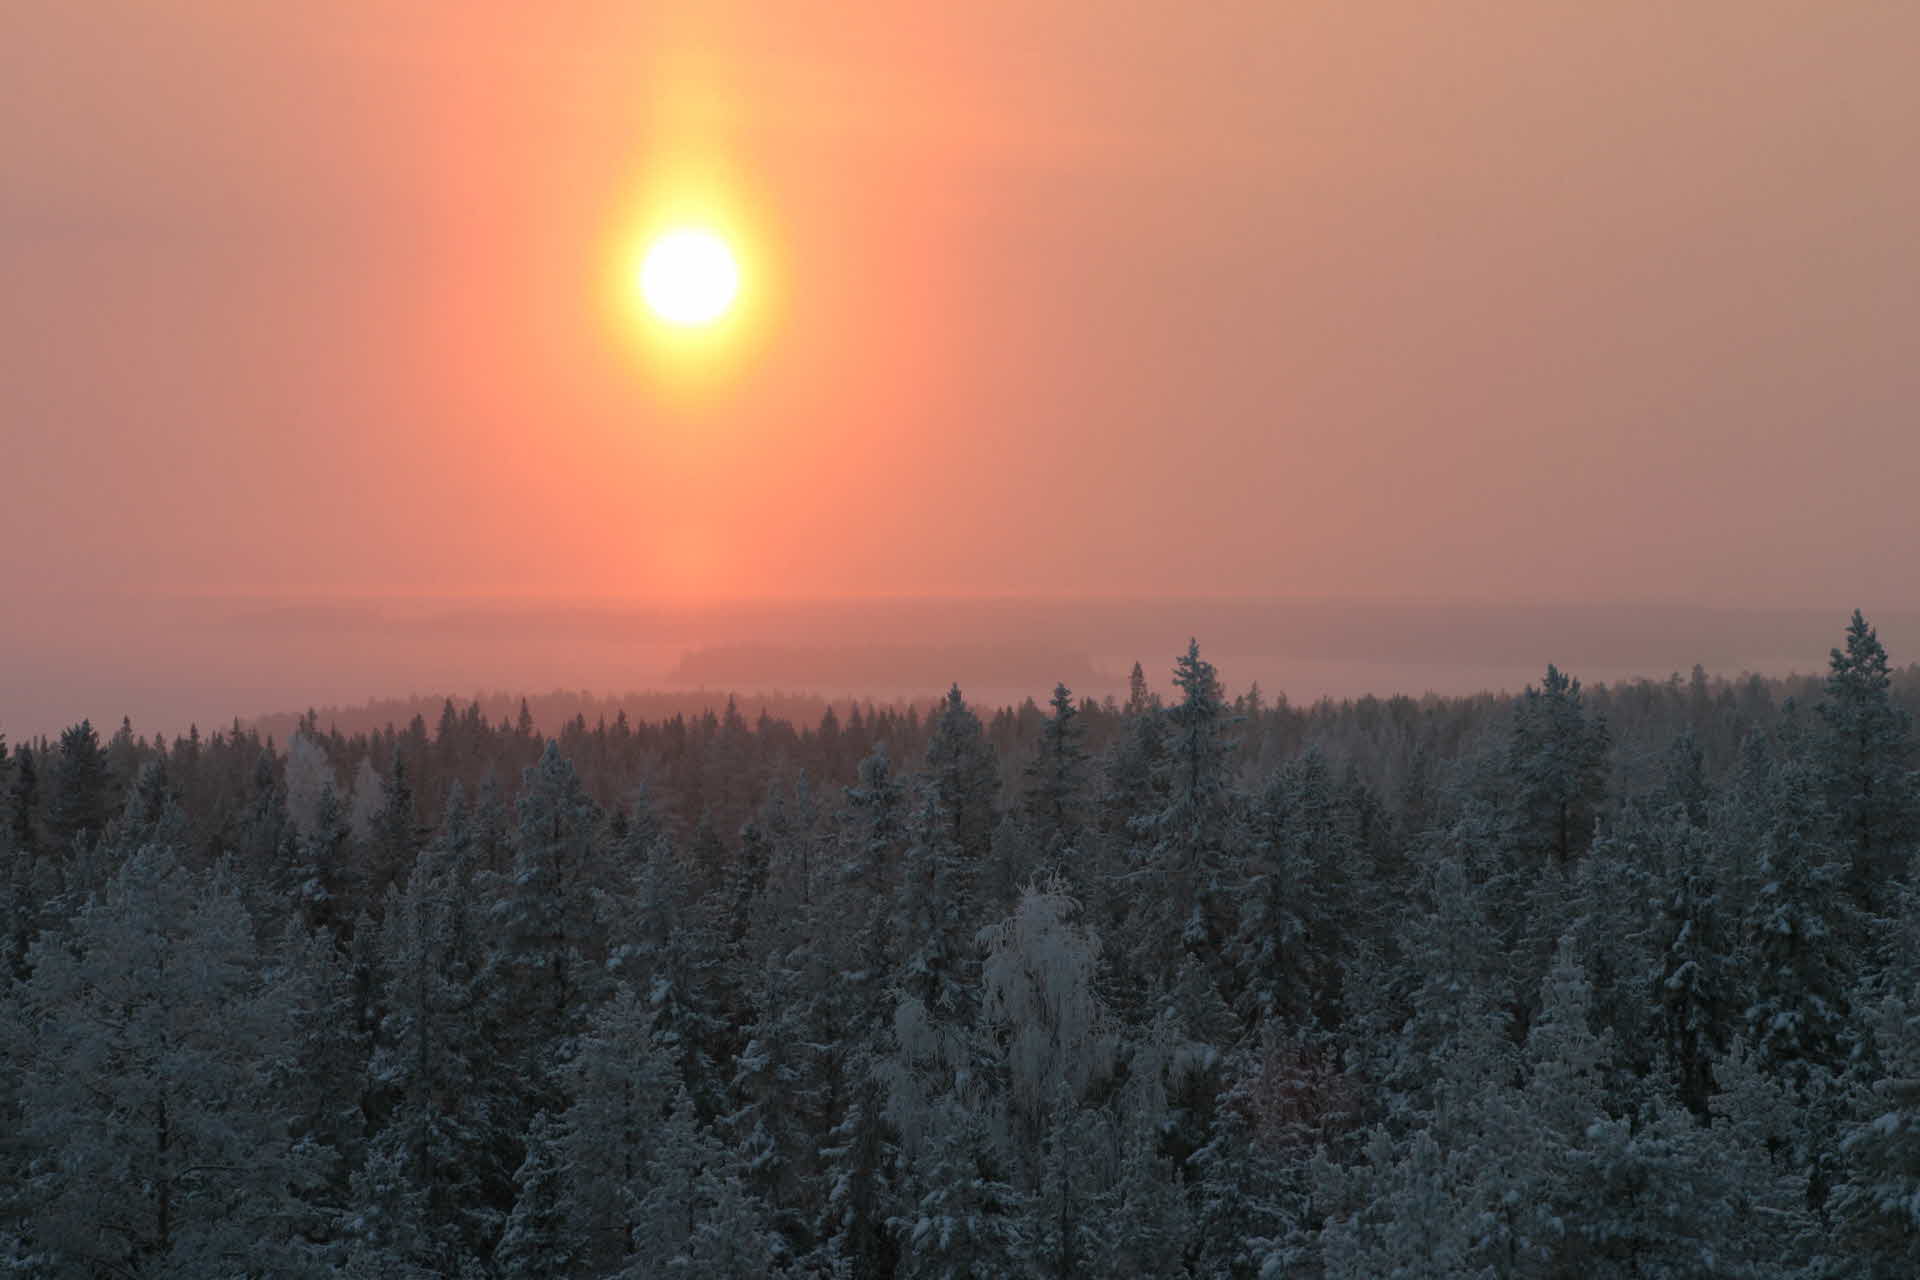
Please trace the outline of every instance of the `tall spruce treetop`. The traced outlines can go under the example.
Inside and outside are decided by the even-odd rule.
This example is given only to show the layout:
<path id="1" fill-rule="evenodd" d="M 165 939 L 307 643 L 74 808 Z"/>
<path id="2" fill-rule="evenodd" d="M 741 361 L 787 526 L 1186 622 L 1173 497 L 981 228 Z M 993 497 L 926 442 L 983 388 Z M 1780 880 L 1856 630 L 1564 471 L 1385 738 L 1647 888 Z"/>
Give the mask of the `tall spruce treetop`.
<path id="1" fill-rule="evenodd" d="M 985 738 L 979 718 L 968 705 L 955 683 L 936 713 L 926 752 L 926 772 L 941 809 L 946 816 L 951 840 L 964 858 L 984 857 L 990 845 L 994 823 L 993 806 L 1000 782 L 992 748 Z"/>
<path id="2" fill-rule="evenodd" d="M 1529 686 L 1517 702 L 1507 758 L 1507 774 L 1513 789 L 1514 838 L 1522 854 L 1550 855 L 1563 862 L 1586 851 L 1592 840 L 1596 810 L 1606 791 L 1606 766 L 1611 737 L 1604 721 L 1586 710 L 1579 682 L 1550 665 L 1540 687 Z"/>
<path id="3" fill-rule="evenodd" d="M 1818 709 L 1822 727 L 1817 749 L 1818 766 L 1838 836 L 1850 855 L 1849 886 L 1859 906 L 1877 914 L 1891 905 L 1893 884 L 1905 873 L 1913 842 L 1920 831 L 1920 786 L 1913 768 L 1914 745 L 1911 715 L 1891 701 L 1889 661 L 1875 631 L 1856 609 L 1848 627 L 1845 649 L 1832 649 L 1824 699 Z"/>
<path id="4" fill-rule="evenodd" d="M 1174 952 L 1183 947 L 1208 952 L 1220 945 L 1227 931 L 1224 875 L 1234 834 L 1235 796 L 1231 785 L 1228 727 L 1233 722 L 1213 665 L 1200 657 L 1196 641 L 1177 661 L 1173 678 L 1182 698 L 1159 717 L 1143 716 L 1135 722 L 1144 728 L 1163 718 L 1171 732 L 1157 770 L 1167 789 L 1162 807 L 1133 820 L 1145 840 L 1143 873 L 1135 873 L 1151 890 L 1134 906 L 1123 943 L 1148 972 L 1174 970 Z"/>
<path id="5" fill-rule="evenodd" d="M 1087 755 L 1084 743 L 1085 731 L 1067 685 L 1060 683 L 1054 688 L 1051 703 L 1053 714 L 1041 732 L 1034 759 L 1027 765 L 1025 799 L 1037 849 L 1048 859 L 1060 860 L 1071 851 L 1085 818 L 1081 811 Z"/>
<path id="6" fill-rule="evenodd" d="M 1231 720 L 1215 667 L 1200 657 L 1196 640 L 1190 640 L 1189 649 L 1175 661 L 1174 684 L 1183 696 L 1168 715 L 1174 727 L 1172 750 L 1172 803 L 1179 817 L 1198 824 L 1216 813 L 1228 785 L 1229 744 L 1225 732 Z"/>
<path id="7" fill-rule="evenodd" d="M 54 765 L 47 821 L 49 832 L 59 845 L 68 847 L 76 838 L 90 840 L 97 837 L 107 820 L 111 779 L 106 757 L 91 722 L 84 720 L 62 732 Z"/>

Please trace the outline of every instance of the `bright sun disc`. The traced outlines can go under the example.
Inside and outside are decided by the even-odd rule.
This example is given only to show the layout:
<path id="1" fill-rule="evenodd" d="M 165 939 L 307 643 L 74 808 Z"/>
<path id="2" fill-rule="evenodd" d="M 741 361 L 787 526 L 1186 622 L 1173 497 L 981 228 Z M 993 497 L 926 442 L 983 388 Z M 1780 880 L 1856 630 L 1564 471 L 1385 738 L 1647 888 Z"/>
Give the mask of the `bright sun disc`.
<path id="1" fill-rule="evenodd" d="M 738 265 L 726 244 L 719 236 L 705 230 L 679 230 L 663 235 L 649 247 L 639 271 L 639 288 L 650 310 L 669 324 L 692 327 L 710 325 L 725 315 L 737 295 L 740 281 Z"/>

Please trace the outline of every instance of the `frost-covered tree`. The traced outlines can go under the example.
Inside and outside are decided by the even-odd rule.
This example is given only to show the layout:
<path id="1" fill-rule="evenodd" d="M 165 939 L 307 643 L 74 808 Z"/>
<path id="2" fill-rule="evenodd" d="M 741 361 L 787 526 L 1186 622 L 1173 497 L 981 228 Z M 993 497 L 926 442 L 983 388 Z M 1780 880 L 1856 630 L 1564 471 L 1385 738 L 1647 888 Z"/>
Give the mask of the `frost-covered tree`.
<path id="1" fill-rule="evenodd" d="M 564 1191 L 567 1178 L 558 1136 L 558 1125 L 543 1111 L 536 1114 L 524 1140 L 525 1157 L 513 1176 L 517 1196 L 493 1254 L 494 1274 L 502 1280 L 551 1280 L 575 1274 L 578 1257 L 577 1242 L 568 1229 Z"/>
<path id="2" fill-rule="evenodd" d="M 1735 1010 L 1729 939 L 1724 936 L 1717 889 L 1711 877 L 1711 844 L 1691 824 L 1677 836 L 1675 852 L 1660 883 L 1662 916 L 1656 939 L 1660 949 L 1659 969 L 1653 980 L 1653 998 L 1662 1047 L 1681 1101 L 1701 1120 L 1708 1116 L 1707 1104 L 1713 1090 L 1712 1064 L 1727 1051 Z"/>
<path id="3" fill-rule="evenodd" d="M 1828 839 L 1828 815 L 1811 773 L 1796 760 L 1787 759 L 1774 772 L 1774 817 L 1762 843 L 1759 867 L 1761 886 L 1748 918 L 1746 965 L 1751 993 L 1744 1017 L 1744 1035 L 1759 1058 L 1773 1069 L 1803 1078 L 1807 1068 L 1838 1069 L 1853 1038 L 1848 1025 L 1848 994 L 1858 974 L 1855 916 L 1842 892 L 1843 862 Z"/>
<path id="4" fill-rule="evenodd" d="M 526 771 L 517 805 L 518 824 L 513 837 L 513 865 L 491 909 L 498 940 L 490 977 L 505 1005 L 501 1019 L 515 1041 L 509 1051 L 529 1082 L 544 1080 L 568 1051 L 563 1039 L 577 1030 L 583 1003 L 597 993 L 606 958 L 593 847 L 597 813 L 571 765 L 549 741 L 538 763 Z"/>
<path id="5" fill-rule="evenodd" d="M 1456 1190 L 1464 1174 L 1463 1161 L 1450 1159 L 1428 1131 L 1417 1132 L 1401 1152 L 1384 1130 L 1375 1130 L 1366 1147 L 1367 1167 L 1356 1176 L 1322 1162 L 1317 1202 L 1326 1219 L 1320 1234 L 1323 1273 L 1328 1280 L 1450 1280 L 1479 1273 L 1470 1263 L 1473 1224 Z"/>
<path id="6" fill-rule="evenodd" d="M 1912 999 L 1913 984 L 1909 974 L 1906 993 L 1888 998 L 1873 1013 L 1883 1075 L 1856 1089 L 1852 1116 L 1839 1146 L 1845 1160 L 1843 1177 L 1831 1200 L 1831 1212 L 1839 1227 L 1843 1249 L 1858 1262 L 1863 1276 L 1884 1280 L 1920 1274 L 1920 1013 Z"/>
<path id="7" fill-rule="evenodd" d="M 1102 1228 L 1093 1244 L 1090 1274 L 1112 1276 L 1179 1276 L 1190 1231 L 1190 1215 L 1183 1187 L 1172 1164 L 1157 1152 L 1157 1134 L 1139 1126 L 1125 1141 L 1118 1178 L 1107 1198 L 1107 1211 Z"/>
<path id="8" fill-rule="evenodd" d="M 650 1190 L 649 1169 L 676 1087 L 674 1064 L 656 1045 L 652 1028 L 653 1014 L 642 994 L 622 984 L 594 1014 L 565 1073 L 564 1086 L 570 1100 L 553 1138 L 563 1176 L 566 1219 L 582 1265 L 594 1274 L 605 1275 L 617 1269 L 627 1257 L 641 1204 Z"/>
<path id="9" fill-rule="evenodd" d="M 371 1108 L 379 1123 L 369 1140 L 370 1170 L 411 1181 L 419 1195 L 391 1205 L 389 1215 L 415 1205 L 422 1218 L 409 1229 L 419 1246 L 416 1262 L 450 1269 L 461 1256 L 486 1256 L 498 1236 L 504 1211 L 511 1204 L 514 1148 L 526 1119 L 519 1093 L 533 1081 L 501 1079 L 497 1064 L 503 1007 L 485 972 L 489 959 L 488 937 L 464 859 L 430 855 L 417 863 L 404 889 L 390 890 L 374 955 L 379 1012 L 367 1074 Z"/>
<path id="10" fill-rule="evenodd" d="M 311 927 L 330 930 L 345 937 L 350 931 L 352 921 L 365 900 L 365 877 L 352 855 L 348 817 L 332 787 L 323 785 L 315 810 L 312 830 L 296 838 L 296 859 L 289 871 L 290 896 L 300 903 L 305 920 Z"/>
<path id="11" fill-rule="evenodd" d="M 354 839 L 362 845 L 370 844 L 375 837 L 377 819 L 385 803 L 385 785 L 370 755 L 362 756 L 356 769 L 346 810 L 347 824 Z"/>
<path id="12" fill-rule="evenodd" d="M 953 829 L 943 809 L 939 788 L 927 786 L 911 822 L 897 890 L 898 903 L 891 931 L 904 950 L 892 967 L 903 990 L 926 1005 L 960 1021 L 969 1019 L 974 1006 L 973 973 L 979 968 L 972 924 L 975 913 L 975 864 L 955 842 Z"/>
<path id="13" fill-rule="evenodd" d="M 906 1192 L 900 1177 L 898 1135 L 886 1118 L 888 1099 L 883 1078 L 857 1057 L 842 1071 L 848 1095 L 839 1109 L 840 1119 L 829 1132 L 820 1153 L 826 1173 L 825 1202 L 814 1235 L 819 1242 L 812 1255 L 817 1266 L 833 1276 L 889 1276 L 895 1273 L 901 1246 L 889 1225 L 902 1207 Z"/>
<path id="14" fill-rule="evenodd" d="M 952 1112 L 937 1118 L 931 1128 L 935 1136 L 916 1161 L 907 1206 L 889 1222 L 899 1241 L 900 1259 L 896 1274 L 904 1280 L 961 1280 L 1027 1274 L 1031 1245 L 1024 1233 L 1024 1199 L 1008 1179 L 999 1146 L 988 1135 L 985 1117 L 978 1111 L 945 1104 Z"/>
<path id="15" fill-rule="evenodd" d="M 285 769 L 288 816 L 301 838 L 309 838 L 316 832 L 322 793 L 326 790 L 338 790 L 339 782 L 324 747 L 303 732 L 295 732 L 288 740 Z"/>
<path id="16" fill-rule="evenodd" d="M 1337 1022 L 1341 970 L 1358 924 L 1353 890 L 1359 861 L 1358 845 L 1343 817 L 1324 755 L 1312 749 L 1276 773 L 1254 810 L 1250 824 L 1250 847 L 1236 892 L 1238 927 L 1228 946 L 1240 1011 L 1256 1020 L 1277 1017 L 1293 1024 L 1316 1016 Z"/>
<path id="17" fill-rule="evenodd" d="M 233 886 L 220 874 L 206 880 L 186 872 L 166 848 L 149 846 L 134 854 L 65 927 L 40 938 L 30 956 L 31 976 L 17 988 L 1 1036 L 22 1119 L 14 1139 L 27 1153 L 21 1230 L 47 1276 L 257 1274 L 297 1270 L 300 1254 L 289 1230 L 300 1217 L 292 1193 L 304 1178 L 270 1068 L 292 1032 L 288 1005 L 259 954 L 254 928 Z"/>
<path id="18" fill-rule="evenodd" d="M 786 956 L 770 955 L 756 989 L 754 1020 L 744 1046 L 734 1060 L 729 1095 L 731 1109 L 720 1125 L 740 1159 L 740 1176 L 771 1208 L 783 1232 L 804 1243 L 816 1205 L 811 1197 L 821 1169 L 817 1140 L 831 1104 L 833 1065 L 830 1046 L 835 1029 L 818 1022 L 816 985 L 827 981 L 815 954 L 803 948 Z"/>
<path id="19" fill-rule="evenodd" d="M 1225 969 L 1220 956 L 1232 929 L 1229 876 L 1244 844 L 1239 811 L 1231 786 L 1229 729 L 1233 721 L 1214 666 L 1200 657 L 1196 642 L 1176 662 L 1174 683 L 1182 696 L 1164 715 L 1143 717 L 1136 723 L 1146 725 L 1165 718 L 1165 749 L 1155 768 L 1165 795 L 1164 805 L 1131 820 L 1132 866 L 1123 874 L 1123 893 L 1131 901 L 1120 938 L 1130 966 L 1148 975 L 1174 970 L 1183 952 L 1197 956 L 1210 970 Z"/>
<path id="20" fill-rule="evenodd" d="M 1009 1119 L 1018 1149 L 1031 1157 L 1039 1153 L 1038 1141 L 1059 1087 L 1064 1086 L 1070 1099 L 1082 1099 L 1092 1083 L 1113 1073 L 1118 1042 L 1095 985 L 1099 951 L 1097 935 L 1072 921 L 1077 905 L 1054 887 L 1033 887 L 1024 894 L 1011 916 L 981 932 L 987 952 L 981 975 L 981 1019 L 1001 1049 Z"/>
<path id="21" fill-rule="evenodd" d="M 710 1131 L 699 1123 L 693 1099 L 684 1088 L 677 1091 L 666 1119 L 656 1132 L 648 1158 L 646 1190 L 637 1207 L 628 1262 L 622 1275 L 636 1279 L 690 1268 L 689 1249 L 706 1214 L 709 1184 L 702 1179 L 723 1160 L 723 1150 Z"/>

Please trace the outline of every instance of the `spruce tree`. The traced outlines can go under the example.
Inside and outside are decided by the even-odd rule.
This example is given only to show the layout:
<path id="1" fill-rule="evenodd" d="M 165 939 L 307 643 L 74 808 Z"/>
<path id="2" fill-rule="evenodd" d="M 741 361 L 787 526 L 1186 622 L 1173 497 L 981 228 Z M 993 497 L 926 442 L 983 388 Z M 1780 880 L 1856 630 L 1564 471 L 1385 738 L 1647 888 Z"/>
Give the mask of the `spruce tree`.
<path id="1" fill-rule="evenodd" d="M 1079 878 L 1078 846 L 1085 819 L 1083 808 L 1087 755 L 1084 743 L 1085 727 L 1066 684 L 1056 684 L 1050 703 L 1052 713 L 1038 739 L 1035 754 L 1025 769 L 1024 805 L 1036 847 L 1042 857 L 1071 879 Z"/>
<path id="2" fill-rule="evenodd" d="M 1604 721 L 1587 710 L 1579 682 L 1550 665 L 1540 687 L 1529 686 L 1515 705 L 1513 724 L 1506 755 L 1506 777 L 1510 787 L 1511 837 L 1518 854 L 1536 864 L 1550 856 L 1563 864 L 1585 852 L 1593 840 L 1595 816 L 1606 794 L 1606 768 L 1611 736 Z"/>
<path id="3" fill-rule="evenodd" d="M 63 854 L 77 841 L 86 842 L 98 837 L 109 816 L 111 775 L 96 732 L 88 719 L 62 732 L 53 766 L 46 820 L 48 834 Z"/>
<path id="4" fill-rule="evenodd" d="M 994 824 L 994 806 L 999 787 L 998 767 L 977 715 L 966 703 L 957 684 L 952 686 L 933 719 L 926 752 L 924 771 L 948 830 L 945 834 L 960 857 L 973 863 L 987 857 Z"/>
<path id="5" fill-rule="evenodd" d="M 1848 627 L 1845 649 L 1832 649 L 1824 700 L 1818 706 L 1821 731 L 1816 744 L 1817 768 L 1837 836 L 1848 857 L 1846 886 L 1858 907 L 1872 916 L 1886 915 L 1896 900 L 1896 886 L 1906 875 L 1913 845 L 1920 836 L 1920 777 L 1915 773 L 1913 728 L 1910 714 L 1892 701 L 1888 657 L 1875 632 L 1856 609 Z"/>
<path id="6" fill-rule="evenodd" d="M 22 1124 L 13 1137 L 29 1154 L 22 1225 L 55 1274 L 264 1274 L 298 1269 L 298 1250 L 288 1228 L 303 1218 L 291 1196 L 302 1180 L 281 1097 L 265 1067 L 291 1035 L 290 1007 L 257 946 L 253 923 L 225 876 L 193 877 L 166 848 L 149 846 L 132 855 L 63 928 L 40 937 L 29 958 L 31 976 L 20 985 L 0 1035 L 7 1075 L 16 1080 Z"/>

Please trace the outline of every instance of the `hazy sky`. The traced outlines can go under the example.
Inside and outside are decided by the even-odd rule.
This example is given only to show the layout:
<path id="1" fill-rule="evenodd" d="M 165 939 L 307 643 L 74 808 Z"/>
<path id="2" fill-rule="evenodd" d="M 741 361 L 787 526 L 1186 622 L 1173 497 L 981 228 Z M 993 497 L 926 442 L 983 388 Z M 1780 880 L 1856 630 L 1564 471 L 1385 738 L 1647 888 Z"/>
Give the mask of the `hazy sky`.
<path id="1" fill-rule="evenodd" d="M 1236 593 L 1522 599 L 1700 598 L 1729 604 L 1920 606 L 1920 357 L 1920 5 L 1899 2 L 1578 2 L 750 4 L 14 0 L 0 7 L 0 563 L 10 602 L 141 593 L 522 593 L 656 598 L 959 593 Z M 679 369 L 608 300 L 641 219 L 677 187 L 710 200 L 741 240 L 758 321 L 728 349 Z"/>

